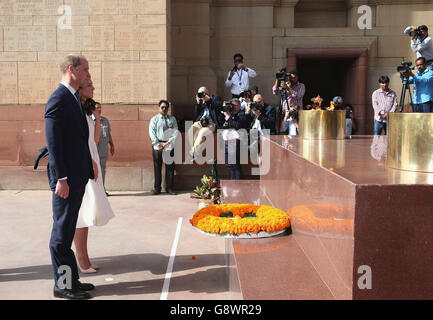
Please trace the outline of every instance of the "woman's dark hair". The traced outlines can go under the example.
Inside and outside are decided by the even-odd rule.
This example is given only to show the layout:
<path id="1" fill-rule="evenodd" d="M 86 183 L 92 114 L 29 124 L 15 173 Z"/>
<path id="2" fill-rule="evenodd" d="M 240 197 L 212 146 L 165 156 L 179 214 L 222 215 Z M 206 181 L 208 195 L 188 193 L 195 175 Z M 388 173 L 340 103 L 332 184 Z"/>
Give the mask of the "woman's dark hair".
<path id="1" fill-rule="evenodd" d="M 380 83 L 389 83 L 390 81 L 390 80 L 388 76 L 381 76 L 378 81 Z"/>
<path id="2" fill-rule="evenodd" d="M 93 112 L 95 109 L 96 104 L 94 100 L 90 98 L 84 102 L 83 107 L 85 113 L 90 116 Z"/>

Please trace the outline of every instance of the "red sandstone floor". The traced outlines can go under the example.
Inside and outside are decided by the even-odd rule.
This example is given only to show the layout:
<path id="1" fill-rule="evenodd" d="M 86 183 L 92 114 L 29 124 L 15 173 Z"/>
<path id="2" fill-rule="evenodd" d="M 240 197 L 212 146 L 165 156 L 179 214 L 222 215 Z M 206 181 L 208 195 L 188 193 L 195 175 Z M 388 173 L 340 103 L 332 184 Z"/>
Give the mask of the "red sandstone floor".
<path id="1" fill-rule="evenodd" d="M 227 272 L 224 240 L 205 236 L 192 229 L 189 221 L 196 209 L 196 203 L 185 193 L 175 196 L 162 195 L 152 196 L 148 193 L 124 192 L 114 193 L 109 199 L 116 216 L 107 226 L 91 228 L 89 232 L 89 253 L 93 262 L 101 267 L 101 271 L 93 275 L 82 275 L 81 282 L 91 282 L 98 287 L 92 292 L 95 299 L 160 299 L 169 259 L 179 218 L 183 218 L 167 299 L 238 299 L 242 297 L 228 291 L 228 276 Z M 0 299 L 52 299 L 52 272 L 48 247 L 51 227 L 51 193 L 47 191 L 0 191 Z"/>

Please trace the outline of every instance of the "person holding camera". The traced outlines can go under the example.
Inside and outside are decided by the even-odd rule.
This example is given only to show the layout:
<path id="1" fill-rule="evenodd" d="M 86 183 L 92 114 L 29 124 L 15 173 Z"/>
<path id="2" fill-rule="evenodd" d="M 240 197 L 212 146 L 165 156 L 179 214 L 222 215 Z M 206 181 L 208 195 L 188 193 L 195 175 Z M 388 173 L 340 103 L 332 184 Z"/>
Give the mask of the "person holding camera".
<path id="1" fill-rule="evenodd" d="M 240 150 L 241 140 L 246 138 L 240 135 L 242 134 L 237 130 L 245 128 L 243 118 L 242 119 L 241 102 L 235 98 L 230 101 L 224 101 L 222 113 L 224 116 L 224 123 L 222 127 L 223 128 L 222 137 L 224 141 L 225 163 L 230 175 L 230 180 L 238 180 L 242 178 L 240 162 Z"/>
<path id="2" fill-rule="evenodd" d="M 274 95 L 280 95 L 281 99 L 281 112 L 285 115 L 290 108 L 290 105 L 295 105 L 302 110 L 303 106 L 303 98 L 305 94 L 305 85 L 299 82 L 297 71 L 293 70 L 289 72 L 286 72 L 286 68 L 282 68 L 276 76 L 276 80 L 274 85 L 272 89 Z M 286 126 L 286 122 L 282 120 L 280 131 L 283 131 Z"/>
<path id="3" fill-rule="evenodd" d="M 195 121 L 193 125 L 190 130 L 192 130 L 192 136 L 190 132 L 190 134 L 193 138 L 192 145 L 190 152 L 190 157 L 193 158 L 195 152 L 199 152 L 199 148 L 205 140 L 207 135 L 213 134 L 220 125 L 221 118 L 220 109 L 220 100 L 219 96 L 211 96 L 207 88 L 205 87 L 199 87 L 196 97 L 195 114 Z"/>
<path id="4" fill-rule="evenodd" d="M 413 51 L 417 54 L 417 58 L 424 57 L 426 60 L 426 64 L 429 69 L 433 69 L 433 43 L 432 39 L 428 34 L 428 28 L 425 24 L 418 27 L 412 26 L 407 27 L 404 31 L 405 34 L 411 36 L 411 47 Z"/>
<path id="5" fill-rule="evenodd" d="M 249 78 L 253 78 L 256 77 L 256 72 L 252 69 L 247 67 L 243 62 L 243 57 L 241 53 L 236 53 L 233 58 L 234 60 L 234 65 L 233 69 L 229 71 L 227 79 L 225 83 L 226 87 L 231 89 L 232 98 L 239 98 L 242 90 L 249 90 Z"/>
<path id="6" fill-rule="evenodd" d="M 421 57 L 416 60 L 415 65 L 418 71 L 415 75 L 410 69 L 405 70 L 404 72 L 400 72 L 402 82 L 406 79 L 408 79 L 408 83 L 414 85 L 413 106 L 413 112 L 432 112 L 433 100 L 433 71 L 427 68 L 426 62 L 426 58 Z"/>
<path id="7" fill-rule="evenodd" d="M 398 105 L 397 96 L 395 92 L 389 88 L 389 84 L 390 80 L 388 76 L 381 76 L 378 81 L 380 88 L 373 92 L 372 97 L 372 103 L 374 110 L 374 135 L 381 135 L 382 129 L 386 135 L 388 112 L 395 112 Z"/>
<path id="8" fill-rule="evenodd" d="M 297 105 L 293 104 L 289 106 L 289 110 L 286 111 L 285 114 L 283 121 L 284 126 L 283 131 L 286 135 L 295 136 L 299 134 L 298 130 L 299 126 L 298 124 L 299 120 L 299 114 L 298 112 L 299 108 Z"/>

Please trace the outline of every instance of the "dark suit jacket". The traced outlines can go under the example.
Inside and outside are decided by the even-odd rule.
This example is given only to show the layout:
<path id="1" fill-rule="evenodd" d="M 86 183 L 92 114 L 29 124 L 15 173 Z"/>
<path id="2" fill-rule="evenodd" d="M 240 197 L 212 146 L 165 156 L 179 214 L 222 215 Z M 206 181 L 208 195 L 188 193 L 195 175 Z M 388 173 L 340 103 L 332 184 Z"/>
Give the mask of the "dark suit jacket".
<path id="1" fill-rule="evenodd" d="M 45 126 L 47 146 L 49 154 L 48 176 L 51 189 L 55 188 L 58 178 L 67 177 L 69 186 L 81 186 L 86 184 L 89 179 L 94 179 L 94 175 L 88 142 L 89 136 L 88 124 L 83 111 L 82 112 L 76 99 L 66 87 L 60 84 L 50 97 L 46 105 L 45 118 Z"/>

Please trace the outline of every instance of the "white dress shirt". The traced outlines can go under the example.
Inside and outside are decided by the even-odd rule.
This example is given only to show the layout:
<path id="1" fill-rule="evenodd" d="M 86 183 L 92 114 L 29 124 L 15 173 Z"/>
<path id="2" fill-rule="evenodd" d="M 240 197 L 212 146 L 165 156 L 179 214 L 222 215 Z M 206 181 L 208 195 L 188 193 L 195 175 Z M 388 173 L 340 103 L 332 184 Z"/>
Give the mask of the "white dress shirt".
<path id="1" fill-rule="evenodd" d="M 424 57 L 427 61 L 432 60 L 433 60 L 433 42 L 431 37 L 427 36 L 421 43 L 418 38 L 411 40 L 411 46 L 412 50 L 416 53 L 417 57 L 417 58 L 422 57 Z M 404 32 L 408 36 L 410 31 L 411 31 L 411 27 L 407 27 Z"/>
<path id="2" fill-rule="evenodd" d="M 249 80 L 250 76 L 252 78 L 256 77 L 256 72 L 252 69 L 248 67 L 247 66 L 246 71 L 242 69 L 235 72 L 231 80 L 229 80 L 230 75 L 230 71 L 228 74 L 227 79 L 225 83 L 226 87 L 230 88 L 231 86 L 231 93 L 235 95 L 239 95 L 243 90 L 248 90 L 249 88 Z"/>

